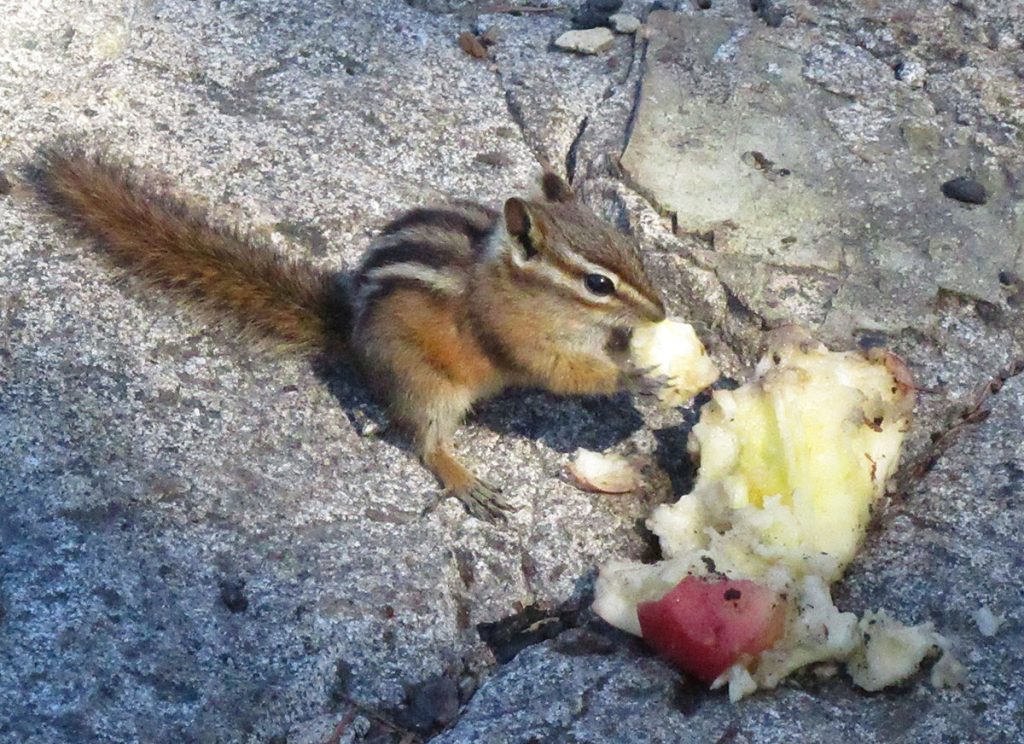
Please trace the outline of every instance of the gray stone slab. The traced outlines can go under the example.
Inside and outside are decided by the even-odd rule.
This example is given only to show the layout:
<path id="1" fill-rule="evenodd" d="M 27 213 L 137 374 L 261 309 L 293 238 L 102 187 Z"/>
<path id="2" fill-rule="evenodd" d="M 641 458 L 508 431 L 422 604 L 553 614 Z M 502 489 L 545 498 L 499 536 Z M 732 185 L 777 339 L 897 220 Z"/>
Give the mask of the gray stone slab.
<path id="1" fill-rule="evenodd" d="M 1003 299 L 998 273 L 1016 266 L 1022 232 L 1019 184 L 1011 176 L 1022 164 L 1019 147 L 989 140 L 1007 124 L 993 109 L 967 128 L 937 109 L 934 93 L 897 79 L 889 63 L 863 46 L 809 24 L 775 29 L 750 16 L 661 13 L 651 14 L 645 74 L 633 132 L 621 161 L 626 172 L 659 208 L 674 215 L 678 232 L 697 236 L 705 244 L 699 254 L 749 307 L 771 324 L 790 319 L 795 311 L 828 334 L 845 335 L 858 329 L 897 332 L 914 325 L 942 289 L 993 303 Z M 989 183 L 993 199 L 981 209 L 944 198 L 941 184 L 965 171 Z M 1019 85 L 998 87 L 1005 99 L 1024 106 Z M 953 76 L 936 72 L 929 80 Z"/>
<path id="2" fill-rule="evenodd" d="M 1020 357 L 1021 257 L 1021 7 L 1001 2 L 772 3 L 778 13 L 751 13 L 746 2 L 647 15 L 644 3 L 625 3 L 646 25 L 596 59 L 555 51 L 550 43 L 571 25 L 568 12 L 494 13 L 491 4 L 460 2 L 81 2 L 44 6 L 0 1 L 0 439 L 0 739 L 23 742 L 134 741 L 307 741 L 391 737 L 471 696 L 480 678 L 491 677 L 442 741 L 612 740 L 861 740 L 899 735 L 985 741 L 1020 732 L 1020 693 L 1009 665 L 1019 658 L 1019 558 L 1009 553 L 1017 526 L 1019 385 L 1013 380 L 993 402 L 997 415 L 943 458 L 943 436 L 984 384 Z M 510 396 L 485 407 L 459 437 L 462 450 L 502 483 L 518 511 L 504 530 L 473 522 L 454 503 L 419 517 L 435 486 L 398 438 L 364 436 L 381 414 L 353 378 L 323 382 L 304 361 L 259 354 L 111 273 L 83 242 L 45 215 L 17 174 L 36 147 L 60 135 L 82 136 L 132 160 L 223 220 L 262 232 L 281 248 L 335 267 L 353 266 L 376 228 L 397 209 L 451 195 L 497 202 L 530 187 L 540 159 L 569 174 L 586 200 L 640 238 L 672 311 L 694 319 L 724 369 L 737 375 L 752 360 L 764 326 L 797 319 L 835 344 L 885 341 L 907 358 L 924 388 L 907 459 L 940 464 L 873 539 L 842 595 L 849 608 L 894 607 L 905 620 L 934 619 L 960 641 L 973 677 L 968 691 L 935 693 L 916 683 L 903 693 L 857 696 L 843 679 L 794 687 L 734 707 L 690 687 L 636 644 L 575 628 L 499 667 L 475 626 L 585 597 L 588 575 L 609 555 L 639 557 L 649 548 L 636 523 L 686 485 L 683 416 L 636 412 L 624 401 L 558 401 L 535 392 Z M 647 463 L 650 486 L 635 498 L 582 495 L 557 478 L 561 466 L 578 446 L 637 454 Z M 972 207 L 941 196 L 941 183 L 968 174 L 986 186 L 988 202 Z M 492 27 L 499 33 L 489 61 L 472 60 L 455 43 L 460 31 Z M 981 640 L 965 618 L 981 602 L 1011 617 L 998 635 Z"/>

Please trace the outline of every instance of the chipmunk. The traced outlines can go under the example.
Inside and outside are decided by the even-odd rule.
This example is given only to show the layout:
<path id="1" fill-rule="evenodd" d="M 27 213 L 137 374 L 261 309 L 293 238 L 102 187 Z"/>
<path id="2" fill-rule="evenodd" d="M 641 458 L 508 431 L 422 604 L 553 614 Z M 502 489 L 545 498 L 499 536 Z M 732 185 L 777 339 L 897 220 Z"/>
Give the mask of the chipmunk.
<path id="1" fill-rule="evenodd" d="M 554 172 L 543 173 L 538 199 L 508 198 L 501 212 L 467 201 L 409 211 L 386 224 L 356 269 L 346 276 L 320 270 L 308 262 L 285 257 L 257 238 L 213 225 L 201 211 L 185 206 L 179 199 L 139 183 L 126 168 L 106 158 L 64 146 L 45 151 L 36 178 L 41 194 L 58 213 L 98 241 L 115 263 L 155 287 L 168 290 L 216 321 L 231 319 L 247 337 L 274 340 L 281 346 L 353 362 L 388 407 L 390 420 L 410 432 L 418 454 L 449 494 L 459 499 L 471 515 L 483 519 L 501 518 L 510 507 L 497 488 L 468 470 L 452 453 L 453 434 L 471 406 L 511 386 L 541 388 L 557 394 L 611 394 L 632 386 L 643 374 L 628 362 L 629 335 L 638 323 L 664 320 L 666 308 L 648 277 L 635 242 L 610 226 L 577 200 L 569 185 Z"/>

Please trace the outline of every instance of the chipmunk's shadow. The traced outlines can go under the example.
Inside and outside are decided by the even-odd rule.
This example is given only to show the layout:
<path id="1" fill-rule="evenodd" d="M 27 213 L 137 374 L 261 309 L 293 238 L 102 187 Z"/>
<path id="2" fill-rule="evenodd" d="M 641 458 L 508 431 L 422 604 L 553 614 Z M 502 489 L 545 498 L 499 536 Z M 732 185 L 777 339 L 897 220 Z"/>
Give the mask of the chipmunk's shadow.
<path id="1" fill-rule="evenodd" d="M 537 390 L 513 390 L 480 404 L 467 421 L 468 426 L 482 426 L 498 433 L 520 436 L 534 440 L 562 453 L 572 452 L 581 447 L 601 451 L 619 443 L 643 426 L 643 416 L 632 406 L 628 395 L 621 394 L 609 397 L 559 397 Z M 371 425 L 387 432 L 384 438 L 407 449 L 410 442 L 400 433 L 388 429 L 384 408 L 369 392 L 359 373 L 350 366 L 319 360 L 312 365 L 316 375 L 338 402 L 352 423 L 361 432 Z"/>
<path id="2" fill-rule="evenodd" d="M 646 424 L 642 414 L 634 407 L 628 394 L 589 397 L 575 396 L 558 397 L 540 390 L 511 390 L 481 404 L 468 419 L 467 426 L 482 426 L 500 434 L 518 436 L 534 440 L 564 455 L 582 448 L 604 452 L 627 439 Z M 368 434 L 373 428 L 377 436 L 400 448 L 411 451 L 409 437 L 389 426 L 384 408 L 369 392 L 359 373 L 347 364 L 319 361 L 314 364 L 315 373 L 336 399 L 355 428 L 362 434 Z M 688 438 L 699 417 L 701 408 L 711 399 L 710 390 L 697 395 L 691 404 L 682 409 L 682 422 L 652 430 L 657 444 L 653 455 L 655 463 L 669 478 L 672 494 L 677 497 L 692 490 L 697 466 L 686 453 Z M 722 378 L 712 388 L 734 389 L 737 383 L 730 378 Z"/>
<path id="3" fill-rule="evenodd" d="M 386 410 L 373 396 L 358 370 L 351 365 L 343 362 L 320 357 L 312 359 L 312 367 L 314 374 L 336 400 L 346 416 L 357 430 L 362 434 L 366 433 L 368 427 L 372 426 L 384 434 L 388 428 Z M 401 437 L 388 436 L 399 444 Z"/>
<path id="4" fill-rule="evenodd" d="M 559 397 L 537 390 L 518 390 L 508 392 L 482 404 L 470 421 L 499 433 L 516 435 L 535 440 L 559 452 L 568 453 L 580 448 L 603 451 L 627 438 L 644 425 L 643 417 L 632 405 L 628 395 L 623 394 L 607 397 Z"/>

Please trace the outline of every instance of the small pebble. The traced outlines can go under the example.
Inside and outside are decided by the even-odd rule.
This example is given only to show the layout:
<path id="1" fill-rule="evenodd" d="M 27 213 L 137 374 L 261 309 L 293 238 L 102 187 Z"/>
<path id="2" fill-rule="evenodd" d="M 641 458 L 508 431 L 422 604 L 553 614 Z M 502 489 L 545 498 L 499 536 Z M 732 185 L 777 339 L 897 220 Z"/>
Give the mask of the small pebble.
<path id="1" fill-rule="evenodd" d="M 353 424 L 360 436 L 366 438 L 372 438 L 382 433 L 385 428 L 382 424 L 380 418 L 373 413 L 359 408 L 352 410 L 351 419 Z"/>
<path id="2" fill-rule="evenodd" d="M 991 637 L 997 634 L 998 631 L 1005 621 L 1005 615 L 996 615 L 987 607 L 983 606 L 972 614 L 981 635 L 985 637 Z"/>
<path id="3" fill-rule="evenodd" d="M 12 185 L 10 181 L 4 172 L 0 169 L 0 196 L 5 196 L 10 194 L 12 189 Z"/>
<path id="4" fill-rule="evenodd" d="M 987 203 L 988 197 L 985 187 L 973 179 L 961 175 L 944 183 L 941 188 L 943 194 L 949 198 L 966 203 L 981 205 Z"/>
<path id="5" fill-rule="evenodd" d="M 635 33 L 640 28 L 641 24 L 639 20 L 635 16 L 625 13 L 617 13 L 609 17 L 609 21 L 612 29 L 618 33 L 627 34 Z"/>
<path id="6" fill-rule="evenodd" d="M 229 579 L 221 582 L 220 587 L 220 596 L 222 601 L 229 611 L 233 613 L 240 613 L 245 611 L 249 607 L 248 599 L 244 596 L 243 591 L 245 587 L 245 581 L 241 579 Z"/>
<path id="7" fill-rule="evenodd" d="M 584 54 L 598 54 L 610 48 L 613 43 L 613 33 L 607 28 L 602 27 L 583 30 L 577 30 L 565 32 L 555 40 L 554 45 L 559 48 Z"/>
<path id="8" fill-rule="evenodd" d="M 371 438 L 380 434 L 384 429 L 377 420 L 367 420 L 363 426 L 359 430 L 360 437 Z"/>
<path id="9" fill-rule="evenodd" d="M 476 59 L 483 59 L 487 58 L 488 54 L 484 45 L 477 36 L 469 32 L 462 32 L 458 38 L 458 45 L 466 54 Z"/>

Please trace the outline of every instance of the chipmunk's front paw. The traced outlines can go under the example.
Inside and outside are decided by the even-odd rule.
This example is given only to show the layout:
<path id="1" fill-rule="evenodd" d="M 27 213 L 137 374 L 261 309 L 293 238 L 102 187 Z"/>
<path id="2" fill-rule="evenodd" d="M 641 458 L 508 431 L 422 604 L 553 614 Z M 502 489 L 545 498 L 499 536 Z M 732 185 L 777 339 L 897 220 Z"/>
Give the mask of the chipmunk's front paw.
<path id="1" fill-rule="evenodd" d="M 457 488 L 449 488 L 437 494 L 430 502 L 424 510 L 424 514 L 433 510 L 445 497 L 453 497 L 460 501 L 470 515 L 481 520 L 491 522 L 507 522 L 507 512 L 516 510 L 513 506 L 500 496 L 502 489 L 479 478 L 474 478 L 471 482 L 464 486 Z"/>
<path id="2" fill-rule="evenodd" d="M 660 399 L 665 390 L 673 384 L 674 380 L 662 374 L 655 374 L 655 367 L 647 367 L 643 368 L 631 365 L 624 370 L 625 388 L 633 394 L 651 398 Z"/>
<path id="3" fill-rule="evenodd" d="M 452 489 L 449 493 L 461 502 L 471 516 L 486 521 L 507 521 L 507 511 L 514 511 L 514 507 L 500 496 L 501 489 L 479 478 L 475 478 L 473 482 L 460 489 Z"/>

